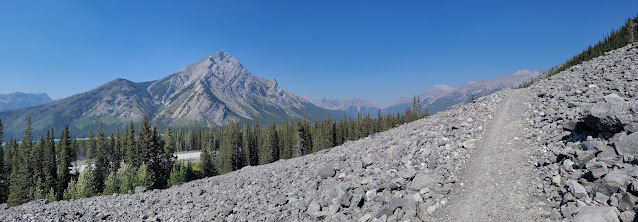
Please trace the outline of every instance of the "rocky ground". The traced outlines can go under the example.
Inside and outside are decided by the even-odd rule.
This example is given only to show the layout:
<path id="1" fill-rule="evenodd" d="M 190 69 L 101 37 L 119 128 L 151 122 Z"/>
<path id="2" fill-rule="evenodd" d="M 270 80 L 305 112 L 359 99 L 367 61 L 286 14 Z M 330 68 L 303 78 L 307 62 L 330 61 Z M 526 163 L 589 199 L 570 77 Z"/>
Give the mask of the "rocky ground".
<path id="1" fill-rule="evenodd" d="M 638 190 L 638 122 L 638 102 L 636 98 L 638 87 L 638 46 L 627 46 L 539 82 L 527 89 L 502 91 L 427 118 L 311 155 L 256 167 L 249 167 L 224 175 L 195 181 L 165 190 L 138 191 L 134 194 L 98 197 L 78 200 L 49 203 L 43 200 L 35 201 L 16 207 L 0 210 L 0 221 L 57 221 L 61 220 L 78 221 L 110 220 L 123 221 L 405 221 L 537 221 L 541 220 L 608 221 L 634 221 Z"/>
<path id="2" fill-rule="evenodd" d="M 536 153 L 534 162 L 544 176 L 543 181 L 537 185 L 537 189 L 542 193 L 552 209 L 548 216 L 552 220 L 568 220 L 581 221 L 586 218 L 590 221 L 635 221 L 638 187 L 638 155 L 638 89 L 638 45 L 631 45 L 608 53 L 589 62 L 583 63 L 535 84 L 529 88 L 533 94 L 534 100 L 528 117 L 533 130 L 529 136 L 543 147 Z"/>

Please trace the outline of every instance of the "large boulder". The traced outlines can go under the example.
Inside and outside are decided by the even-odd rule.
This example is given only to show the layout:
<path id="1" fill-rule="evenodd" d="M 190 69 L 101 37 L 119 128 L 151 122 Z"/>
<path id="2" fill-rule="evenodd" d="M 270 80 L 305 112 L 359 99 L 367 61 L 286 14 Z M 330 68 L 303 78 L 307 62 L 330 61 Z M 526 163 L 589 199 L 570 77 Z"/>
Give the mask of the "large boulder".
<path id="1" fill-rule="evenodd" d="M 614 144 L 616 151 L 619 155 L 626 155 L 624 154 L 631 155 L 638 154 L 638 132 L 635 132 L 621 138 L 615 143 Z"/>
<path id="2" fill-rule="evenodd" d="M 598 183 L 596 187 L 596 191 L 604 194 L 610 196 L 615 193 L 617 193 L 625 190 L 630 183 L 631 177 L 626 171 L 622 170 L 614 170 L 605 175 L 602 180 Z"/>
<path id="3" fill-rule="evenodd" d="M 631 111 L 632 102 L 603 102 L 589 105 L 584 108 L 585 117 L 582 119 L 588 127 L 592 129 L 601 131 L 618 132 L 623 130 L 624 126 L 638 119 L 638 114 Z"/>
<path id="4" fill-rule="evenodd" d="M 574 217 L 573 222 L 619 222 L 618 215 L 620 214 L 619 210 L 613 207 L 591 206 L 586 206 L 588 207 L 583 207 L 579 209 L 578 213 Z"/>

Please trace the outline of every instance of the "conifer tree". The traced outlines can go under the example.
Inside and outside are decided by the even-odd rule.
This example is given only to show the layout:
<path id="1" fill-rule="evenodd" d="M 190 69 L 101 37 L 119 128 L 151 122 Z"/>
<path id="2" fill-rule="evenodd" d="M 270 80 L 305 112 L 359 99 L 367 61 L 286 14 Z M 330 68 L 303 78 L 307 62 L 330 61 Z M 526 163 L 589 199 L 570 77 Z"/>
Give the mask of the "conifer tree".
<path id="1" fill-rule="evenodd" d="M 152 150 L 151 131 L 148 119 L 146 115 L 145 115 L 140 125 L 140 130 L 138 140 L 138 145 L 137 143 L 138 150 L 137 154 L 139 155 L 138 165 L 142 163 L 147 163 L 147 165 L 150 161 L 150 157 Z"/>
<path id="2" fill-rule="evenodd" d="M 99 123 L 97 137 L 95 140 L 96 147 L 95 158 L 95 176 L 97 187 L 97 191 L 102 190 L 105 178 L 108 173 L 109 168 L 109 164 L 107 154 L 108 150 L 106 137 L 105 136 L 103 130 L 102 120 L 100 118 Z"/>
<path id="3" fill-rule="evenodd" d="M 71 179 L 69 167 L 71 167 L 71 160 L 72 156 L 71 151 L 71 142 L 69 138 L 69 129 L 67 124 L 65 128 L 61 134 L 60 140 L 58 144 L 58 155 L 57 178 L 57 187 L 58 199 L 63 198 L 62 194 L 67 187 Z"/>
<path id="4" fill-rule="evenodd" d="M 57 188 L 57 170 L 56 151 L 54 138 L 53 133 L 54 133 L 52 128 L 51 132 L 47 131 L 46 141 L 43 145 L 43 164 L 42 164 L 44 172 L 44 181 L 45 179 L 44 191 L 48 191 L 52 188 Z"/>
<path id="5" fill-rule="evenodd" d="M 3 140 L 4 138 L 3 127 L 1 119 L 0 120 L 0 203 L 5 203 L 7 200 L 9 189 L 8 185 L 9 179 L 9 173 L 7 165 L 5 161 L 5 156 L 7 152 L 5 152 L 5 150 L 9 150 L 11 145 L 8 143 L 2 147 Z"/>
<path id="6" fill-rule="evenodd" d="M 133 125 L 132 119 L 129 124 L 129 127 L 126 132 L 126 149 L 125 162 L 129 165 L 135 167 L 139 166 L 138 165 L 138 160 L 137 144 L 135 134 L 134 123 Z"/>
<path id="7" fill-rule="evenodd" d="M 204 177 L 208 177 L 217 175 L 217 171 L 214 164 L 210 154 L 208 150 L 211 149 L 208 147 L 204 147 L 201 152 L 200 155 L 200 166 L 203 178 Z M 173 177 L 172 175 L 173 173 L 172 171 L 171 173 L 171 178 Z M 173 166 L 173 171 L 175 166 L 175 163 Z M 169 182 L 169 187 L 171 186 Z"/>
<path id="8" fill-rule="evenodd" d="M 7 203 L 11 206 L 16 206 L 25 203 L 29 201 L 29 191 L 32 187 L 31 174 L 28 167 L 28 154 L 30 153 L 32 146 L 32 137 L 31 118 L 30 115 L 27 122 L 27 126 L 23 140 L 17 152 L 13 156 L 12 171 L 10 177 L 9 193 Z"/>

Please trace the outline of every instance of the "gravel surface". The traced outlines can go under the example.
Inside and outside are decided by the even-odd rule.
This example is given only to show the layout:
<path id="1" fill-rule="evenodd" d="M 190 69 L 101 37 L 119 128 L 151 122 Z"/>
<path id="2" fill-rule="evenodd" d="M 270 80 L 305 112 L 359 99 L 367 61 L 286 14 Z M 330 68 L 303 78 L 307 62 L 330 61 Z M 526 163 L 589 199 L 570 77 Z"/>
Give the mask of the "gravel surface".
<path id="1" fill-rule="evenodd" d="M 449 204 L 439 213 L 435 215 L 435 219 L 454 221 L 539 221 L 541 217 L 543 203 L 535 190 L 535 168 L 529 161 L 532 154 L 529 144 L 525 139 L 529 131 L 526 125 L 526 120 L 524 114 L 527 110 L 529 101 L 532 97 L 528 90 L 523 89 L 504 94 L 505 100 L 499 108 L 487 129 L 487 133 L 478 141 L 476 151 L 470 160 L 464 167 L 459 177 L 461 178 L 459 185 L 455 187 L 449 198 Z"/>

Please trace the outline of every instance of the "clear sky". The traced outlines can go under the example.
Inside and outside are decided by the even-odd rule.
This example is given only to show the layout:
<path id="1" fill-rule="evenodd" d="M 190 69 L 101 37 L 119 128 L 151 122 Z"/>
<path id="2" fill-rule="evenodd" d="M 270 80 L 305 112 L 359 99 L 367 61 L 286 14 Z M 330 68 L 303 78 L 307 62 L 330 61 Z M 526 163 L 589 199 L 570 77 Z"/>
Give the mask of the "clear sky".
<path id="1" fill-rule="evenodd" d="M 0 93 L 21 92 L 45 92 L 55 99 L 87 91 L 116 78 L 125 78 L 137 82 L 155 80 L 168 75 L 206 56 L 219 51 L 229 52 L 254 74 L 267 78 L 276 78 L 284 88 L 298 95 L 316 98 L 363 98 L 381 106 L 392 104 L 398 97 L 419 95 L 438 83 L 456 87 L 473 80 L 480 80 L 513 73 L 519 69 L 548 69 L 568 59 L 599 40 L 612 29 L 620 27 L 628 18 L 638 15 L 638 0 L 595 1 L 333 1 L 85 1 L 26 1 L 0 0 Z"/>

